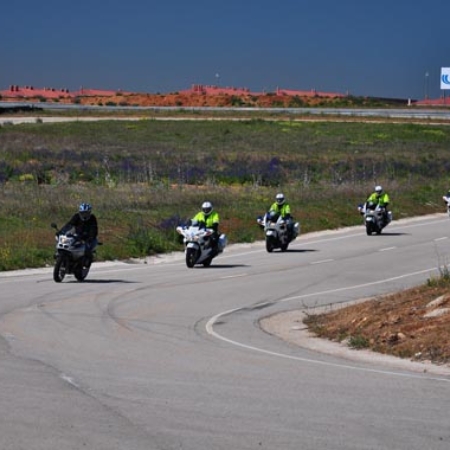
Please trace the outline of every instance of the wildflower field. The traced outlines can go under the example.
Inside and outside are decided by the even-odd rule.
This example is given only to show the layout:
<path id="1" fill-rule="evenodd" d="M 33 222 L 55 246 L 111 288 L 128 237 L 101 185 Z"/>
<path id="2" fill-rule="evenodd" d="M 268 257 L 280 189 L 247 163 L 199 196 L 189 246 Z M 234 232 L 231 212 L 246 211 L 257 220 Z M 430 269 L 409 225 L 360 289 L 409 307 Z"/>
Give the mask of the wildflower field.
<path id="1" fill-rule="evenodd" d="M 105 244 L 98 250 L 98 260 L 124 259 L 183 249 L 174 228 L 196 213 L 203 201 L 210 200 L 221 216 L 221 230 L 226 233 L 230 242 L 252 242 L 263 238 L 255 219 L 266 211 L 279 191 L 283 192 L 291 205 L 295 218 L 301 222 L 302 233 L 363 223 L 356 206 L 363 202 L 375 184 L 381 184 L 391 197 L 394 219 L 444 211 L 442 196 L 449 187 L 450 128 L 446 125 L 399 123 L 304 121 L 273 119 L 216 120 L 179 118 L 175 120 L 139 120 L 24 124 L 0 126 L 0 271 L 53 264 L 54 233 L 50 227 L 51 221 L 61 225 L 76 211 L 80 202 L 90 202 L 99 222 L 101 240 Z"/>

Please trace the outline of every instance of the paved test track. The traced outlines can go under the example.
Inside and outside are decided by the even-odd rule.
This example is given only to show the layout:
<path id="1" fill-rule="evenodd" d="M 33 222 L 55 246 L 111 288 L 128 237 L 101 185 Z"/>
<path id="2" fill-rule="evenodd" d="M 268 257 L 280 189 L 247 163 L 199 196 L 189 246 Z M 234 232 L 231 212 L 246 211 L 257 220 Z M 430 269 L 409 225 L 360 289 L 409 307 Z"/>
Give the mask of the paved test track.
<path id="1" fill-rule="evenodd" d="M 437 274 L 439 265 L 447 262 L 450 249 L 450 220 L 442 214 L 392 223 L 381 236 L 367 236 L 363 227 L 301 236 L 286 253 L 266 253 L 263 243 L 231 246 L 207 268 L 187 269 L 182 254 L 148 260 L 148 264 L 95 263 L 87 280 L 81 284 L 70 278 L 59 284 L 53 282 L 50 268 L 0 274 L 0 396 L 1 402 L 0 449 L 66 450 L 71 449 L 187 449 L 192 450 L 229 449 L 346 449 L 448 449 L 450 445 L 450 372 L 442 369 L 424 370 L 416 366 L 398 367 L 386 360 L 356 361 L 292 345 L 261 330 L 258 319 L 284 310 L 348 301 L 409 287 Z"/>
<path id="2" fill-rule="evenodd" d="M 327 108 L 323 107 L 289 108 L 219 107 L 160 107 L 156 106 L 140 107 L 125 107 L 69 104 L 59 103 L 40 103 L 37 107 L 49 111 L 81 111 L 80 117 L 70 116 L 22 116 L 18 113 L 8 116 L 0 115 L 0 125 L 5 124 L 35 123 L 38 118 L 43 123 L 74 121 L 111 120 L 140 120 L 139 117 L 124 116 L 120 117 L 120 114 L 128 111 L 139 112 L 157 111 L 159 115 L 152 120 L 206 120 L 206 116 L 184 117 L 164 117 L 164 112 L 211 113 L 236 112 L 247 113 L 270 112 L 273 116 L 271 120 L 278 114 L 285 115 L 300 116 L 303 121 L 318 116 L 324 120 L 338 120 L 358 119 L 363 120 L 374 119 L 381 121 L 390 120 L 395 122 L 408 121 L 414 119 L 429 125 L 434 123 L 442 125 L 447 124 L 450 119 L 450 111 L 445 108 L 425 108 L 421 107 L 393 108 Z M 20 107 L 24 108 L 31 106 L 29 102 L 0 102 L 0 114 L 2 108 Z M 115 113 L 117 116 L 101 117 L 83 116 L 84 111 L 97 112 L 106 112 Z M 208 120 L 247 120 L 243 118 L 220 117 L 212 115 Z"/>

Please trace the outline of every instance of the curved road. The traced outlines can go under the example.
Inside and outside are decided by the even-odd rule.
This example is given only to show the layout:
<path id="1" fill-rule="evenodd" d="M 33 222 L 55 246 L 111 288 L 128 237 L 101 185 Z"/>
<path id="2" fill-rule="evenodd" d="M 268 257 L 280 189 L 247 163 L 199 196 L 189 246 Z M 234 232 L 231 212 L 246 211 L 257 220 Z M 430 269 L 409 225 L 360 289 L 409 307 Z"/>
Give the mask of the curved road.
<path id="1" fill-rule="evenodd" d="M 403 289 L 437 275 L 442 264 L 447 264 L 450 247 L 450 220 L 442 214 L 392 223 L 381 236 L 367 236 L 363 227 L 300 236 L 286 253 L 266 253 L 263 243 L 230 247 L 207 268 L 187 269 L 181 254 L 147 260 L 147 264 L 95 263 L 86 282 L 79 283 L 70 278 L 59 284 L 52 281 L 51 268 L 0 274 L 0 396 L 1 402 L 0 449 L 66 450 L 71 449 L 119 450 L 182 449 L 195 450 L 278 449 L 283 450 L 450 449 L 450 369 L 414 365 L 399 367 L 376 357 L 369 361 L 350 360 L 292 345 L 260 329 L 259 319 L 282 311 L 344 302 Z"/>

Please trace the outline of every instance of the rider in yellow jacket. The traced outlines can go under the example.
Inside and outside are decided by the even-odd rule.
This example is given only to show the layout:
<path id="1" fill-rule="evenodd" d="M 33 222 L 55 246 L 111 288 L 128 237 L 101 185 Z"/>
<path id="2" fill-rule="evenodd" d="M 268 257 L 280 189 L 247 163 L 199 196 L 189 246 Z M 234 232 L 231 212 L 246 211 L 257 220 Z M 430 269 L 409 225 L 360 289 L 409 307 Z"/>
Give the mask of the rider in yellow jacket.
<path id="1" fill-rule="evenodd" d="M 192 220 L 192 222 L 197 223 L 200 227 L 204 227 L 213 230 L 213 233 L 211 237 L 211 242 L 214 253 L 218 251 L 219 229 L 219 214 L 213 210 L 213 206 L 211 202 L 207 201 L 202 204 L 202 210 L 196 214 Z"/>
<path id="2" fill-rule="evenodd" d="M 290 205 L 285 201 L 285 197 L 283 193 L 279 193 L 276 195 L 275 202 L 271 206 L 269 210 L 269 215 L 274 214 L 272 213 L 279 214 L 282 218 L 282 219 L 286 221 L 290 237 L 292 238 L 293 234 L 293 221 L 292 219 Z"/>
<path id="3" fill-rule="evenodd" d="M 289 204 L 285 202 L 285 198 L 283 194 L 281 193 L 280 193 L 276 195 L 276 200 L 271 206 L 269 210 L 269 212 L 273 212 L 277 214 L 280 214 L 283 219 L 286 220 L 291 218 L 291 213 L 290 206 Z"/>
<path id="4" fill-rule="evenodd" d="M 366 205 L 372 204 L 374 205 L 378 205 L 384 209 L 384 216 L 386 221 L 389 222 L 388 206 L 390 202 L 390 200 L 388 194 L 384 192 L 382 186 L 378 185 L 379 186 L 376 186 L 373 193 L 368 197 Z"/>
<path id="5" fill-rule="evenodd" d="M 390 200 L 388 194 L 384 192 L 382 187 L 380 186 L 376 186 L 373 193 L 371 194 L 367 200 L 367 202 L 375 203 L 381 207 L 387 208 L 389 204 Z"/>

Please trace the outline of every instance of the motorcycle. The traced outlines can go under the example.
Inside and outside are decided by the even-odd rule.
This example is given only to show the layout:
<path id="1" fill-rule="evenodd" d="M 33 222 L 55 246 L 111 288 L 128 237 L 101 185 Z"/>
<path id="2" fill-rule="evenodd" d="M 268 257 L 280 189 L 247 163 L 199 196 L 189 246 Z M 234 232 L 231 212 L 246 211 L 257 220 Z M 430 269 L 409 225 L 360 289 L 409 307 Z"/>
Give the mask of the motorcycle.
<path id="1" fill-rule="evenodd" d="M 62 282 L 66 275 L 74 275 L 78 281 L 83 281 L 88 275 L 95 253 L 94 249 L 88 256 L 86 253 L 86 242 L 77 236 L 74 229 L 68 231 L 64 233 L 60 231 L 55 223 L 51 223 L 51 227 L 57 230 L 55 237 L 56 241 L 55 263 L 53 273 L 53 278 L 55 282 Z"/>
<path id="2" fill-rule="evenodd" d="M 444 196 L 442 197 L 446 205 L 447 214 L 450 218 L 450 197 L 448 196 Z"/>
<path id="3" fill-rule="evenodd" d="M 205 267 L 209 267 L 213 259 L 219 254 L 223 252 L 227 244 L 227 239 L 225 234 L 221 234 L 219 237 L 216 250 L 212 245 L 212 238 L 213 230 L 208 228 L 200 227 L 194 222 L 187 226 L 181 225 L 176 228 L 176 230 L 182 237 L 185 250 L 186 264 L 188 268 L 193 268 L 196 264 L 201 264 Z"/>
<path id="4" fill-rule="evenodd" d="M 392 221 L 392 212 L 390 211 L 386 212 L 385 208 L 377 204 L 370 202 L 366 202 L 368 203 L 358 205 L 358 210 L 360 214 L 364 216 L 364 222 L 366 229 L 366 234 L 370 236 L 372 233 L 381 234 L 382 230 Z"/>
<path id="5" fill-rule="evenodd" d="M 289 222 L 285 220 L 277 213 L 270 212 L 257 218 L 257 222 L 260 227 L 264 229 L 266 249 L 270 254 L 275 248 L 280 248 L 282 252 L 286 251 L 289 245 L 300 233 L 300 223 L 298 222 L 292 223 L 290 227 Z"/>

